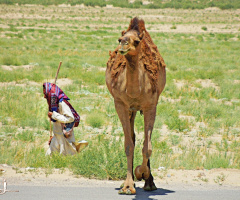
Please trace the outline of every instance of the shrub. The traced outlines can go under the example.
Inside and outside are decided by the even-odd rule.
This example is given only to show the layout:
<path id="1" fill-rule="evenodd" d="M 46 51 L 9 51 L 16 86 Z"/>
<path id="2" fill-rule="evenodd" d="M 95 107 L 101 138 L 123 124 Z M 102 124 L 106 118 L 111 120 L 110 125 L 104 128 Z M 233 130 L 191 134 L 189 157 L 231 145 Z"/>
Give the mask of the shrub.
<path id="1" fill-rule="evenodd" d="M 206 156 L 206 160 L 204 164 L 204 168 L 208 169 L 217 168 L 226 168 L 230 167 L 230 161 L 229 163 L 230 157 L 228 157 L 224 155 L 219 153 L 220 154 L 215 153 L 217 154 L 207 154 Z"/>
<path id="2" fill-rule="evenodd" d="M 96 113 L 92 113 L 88 115 L 86 120 L 87 124 L 93 127 L 94 128 L 99 128 L 103 126 L 104 122 L 104 118 L 103 114 L 98 113 L 94 112 Z"/>
<path id="3" fill-rule="evenodd" d="M 182 132 L 184 130 L 189 128 L 189 124 L 188 120 L 184 119 L 181 119 L 177 117 L 171 117 L 165 120 L 167 121 L 165 122 L 169 129 L 172 130 L 176 130 Z"/>
<path id="4" fill-rule="evenodd" d="M 3 56 L 2 59 L 2 64 L 5 65 L 11 65 L 20 66 L 21 64 L 19 60 L 16 56 L 8 55 L 7 56 Z"/>

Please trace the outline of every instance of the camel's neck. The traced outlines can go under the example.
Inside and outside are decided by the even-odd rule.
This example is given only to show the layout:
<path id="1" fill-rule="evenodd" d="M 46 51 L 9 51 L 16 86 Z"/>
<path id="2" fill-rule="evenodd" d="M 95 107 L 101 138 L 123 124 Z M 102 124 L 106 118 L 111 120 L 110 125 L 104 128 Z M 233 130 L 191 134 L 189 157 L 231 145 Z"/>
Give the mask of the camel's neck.
<path id="1" fill-rule="evenodd" d="M 126 79 L 127 79 L 126 84 L 126 91 L 129 96 L 133 98 L 135 98 L 139 96 L 141 91 L 139 76 L 140 73 L 138 55 L 134 56 L 132 56 L 126 55 L 127 64 Z"/>

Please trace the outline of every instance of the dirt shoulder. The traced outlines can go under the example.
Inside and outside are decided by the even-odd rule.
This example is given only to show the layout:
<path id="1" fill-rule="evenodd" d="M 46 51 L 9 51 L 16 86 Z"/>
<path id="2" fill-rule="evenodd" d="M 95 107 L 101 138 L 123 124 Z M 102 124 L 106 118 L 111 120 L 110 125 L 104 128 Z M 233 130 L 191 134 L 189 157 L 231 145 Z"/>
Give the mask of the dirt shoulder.
<path id="1" fill-rule="evenodd" d="M 18 169 L 1 163 L 0 168 L 0 190 L 3 186 L 3 180 L 6 179 L 8 185 L 20 185 L 43 186 L 58 186 L 89 187 L 119 187 L 124 180 L 119 181 L 105 180 L 89 179 L 74 175 L 69 170 L 65 169 L 66 170 L 55 169 L 51 171 L 47 171 L 43 169 L 25 168 L 18 168 Z M 188 189 L 192 188 L 203 189 L 219 189 L 223 188 L 228 189 L 240 189 L 240 170 L 234 169 L 223 169 L 201 170 L 168 170 L 160 169 L 153 172 L 156 184 L 158 188 L 175 188 Z M 136 181 L 136 187 L 143 187 L 145 181 Z"/>

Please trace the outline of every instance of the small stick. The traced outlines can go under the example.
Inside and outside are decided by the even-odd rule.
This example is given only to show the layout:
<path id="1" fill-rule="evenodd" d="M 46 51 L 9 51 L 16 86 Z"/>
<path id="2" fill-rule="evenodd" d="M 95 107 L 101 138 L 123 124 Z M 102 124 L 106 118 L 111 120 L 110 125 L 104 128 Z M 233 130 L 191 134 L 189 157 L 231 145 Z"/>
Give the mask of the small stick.
<path id="1" fill-rule="evenodd" d="M 54 84 L 56 84 L 57 79 L 58 75 L 62 62 L 63 61 L 60 61 L 57 72 L 55 78 Z"/>
<path id="2" fill-rule="evenodd" d="M 57 79 L 59 72 L 62 62 L 63 61 L 60 61 L 57 72 L 55 77 L 54 84 L 56 84 Z M 50 121 L 50 139 L 52 136 L 52 127 L 51 118 Z"/>
<path id="3" fill-rule="evenodd" d="M 50 123 L 50 139 L 52 136 L 52 126 L 51 119 L 49 119 Z"/>

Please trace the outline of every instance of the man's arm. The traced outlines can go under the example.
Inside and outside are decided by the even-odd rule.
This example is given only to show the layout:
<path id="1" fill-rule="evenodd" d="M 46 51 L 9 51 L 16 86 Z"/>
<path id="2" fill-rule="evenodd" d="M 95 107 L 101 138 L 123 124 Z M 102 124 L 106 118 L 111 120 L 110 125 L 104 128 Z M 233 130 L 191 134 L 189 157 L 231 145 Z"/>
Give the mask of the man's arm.
<path id="1" fill-rule="evenodd" d="M 51 118 L 58 121 L 58 122 L 66 124 L 64 123 L 70 123 L 74 121 L 74 117 L 68 105 L 63 101 L 60 103 L 59 104 L 59 113 L 54 111 L 53 112 Z"/>

